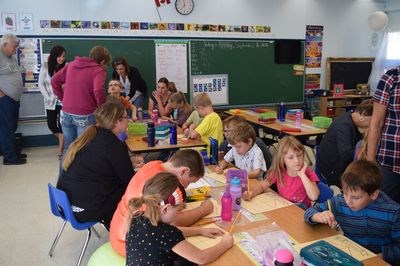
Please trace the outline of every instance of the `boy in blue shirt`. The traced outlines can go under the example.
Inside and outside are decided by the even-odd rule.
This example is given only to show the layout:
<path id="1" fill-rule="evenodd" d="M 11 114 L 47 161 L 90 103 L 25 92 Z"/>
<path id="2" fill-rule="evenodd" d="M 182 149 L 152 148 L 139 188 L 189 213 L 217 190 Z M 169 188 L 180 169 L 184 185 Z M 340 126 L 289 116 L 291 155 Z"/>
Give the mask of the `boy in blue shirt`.
<path id="1" fill-rule="evenodd" d="M 392 265 L 400 265 L 400 205 L 391 199 L 383 192 L 379 190 L 382 177 L 380 170 L 377 164 L 366 160 L 359 160 L 351 163 L 346 169 L 341 178 L 341 182 L 343 190 L 343 194 L 335 196 L 331 199 L 331 212 L 327 203 L 323 203 L 317 204 L 306 211 L 304 215 L 305 221 L 312 224 L 319 223 L 323 223 L 333 227 L 339 224 L 345 236 L 376 253 Z"/>

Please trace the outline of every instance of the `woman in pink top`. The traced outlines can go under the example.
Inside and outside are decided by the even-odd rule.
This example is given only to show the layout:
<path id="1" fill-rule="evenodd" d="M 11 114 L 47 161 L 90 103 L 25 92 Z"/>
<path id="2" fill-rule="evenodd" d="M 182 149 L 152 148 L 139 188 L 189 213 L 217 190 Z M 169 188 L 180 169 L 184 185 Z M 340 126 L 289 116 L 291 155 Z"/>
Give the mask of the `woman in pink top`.
<path id="1" fill-rule="evenodd" d="M 307 167 L 307 164 L 304 160 L 304 155 L 305 151 L 304 147 L 295 137 L 289 136 L 284 136 L 279 142 L 271 167 L 267 173 L 265 180 L 262 181 L 249 192 L 246 191 L 243 196 L 244 200 L 249 200 L 253 197 L 263 192 L 273 184 L 276 183 L 279 194 L 284 198 L 296 204 L 305 209 L 311 206 L 311 201 L 316 201 L 320 193 L 317 184 L 320 181 L 315 173 L 311 168 Z"/>
<path id="2" fill-rule="evenodd" d="M 90 125 L 95 123 L 95 119 L 93 114 L 97 107 L 101 106 L 105 101 L 105 93 L 104 86 L 106 78 L 106 74 L 105 65 L 109 64 L 111 60 L 111 53 L 104 47 L 100 46 L 96 46 L 91 49 L 88 57 L 77 57 L 65 67 L 54 75 L 51 81 L 54 93 L 58 99 L 62 102 L 63 108 L 61 115 L 61 123 L 64 135 L 64 154 L 72 142 Z"/>

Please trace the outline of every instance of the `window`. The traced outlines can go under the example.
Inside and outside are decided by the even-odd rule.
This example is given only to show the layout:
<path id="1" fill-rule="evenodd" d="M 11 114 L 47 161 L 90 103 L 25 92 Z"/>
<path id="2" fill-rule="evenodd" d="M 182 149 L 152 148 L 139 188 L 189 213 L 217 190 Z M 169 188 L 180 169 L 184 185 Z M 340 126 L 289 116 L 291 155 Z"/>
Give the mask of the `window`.
<path id="1" fill-rule="evenodd" d="M 386 59 L 389 60 L 400 60 L 400 48 L 399 50 L 400 44 L 400 32 L 390 32 L 388 35 L 388 42 L 387 46 Z"/>

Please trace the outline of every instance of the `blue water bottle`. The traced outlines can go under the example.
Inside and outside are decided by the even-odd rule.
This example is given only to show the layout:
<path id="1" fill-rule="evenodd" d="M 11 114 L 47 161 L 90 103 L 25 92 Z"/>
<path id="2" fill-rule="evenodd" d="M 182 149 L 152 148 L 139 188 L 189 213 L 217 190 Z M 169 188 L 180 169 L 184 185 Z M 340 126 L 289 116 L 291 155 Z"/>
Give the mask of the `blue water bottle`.
<path id="1" fill-rule="evenodd" d="M 218 141 L 215 139 L 211 137 L 209 138 L 210 144 L 210 164 L 213 165 L 217 165 L 218 163 Z"/>
<path id="2" fill-rule="evenodd" d="M 155 145 L 155 127 L 154 123 L 150 122 L 147 125 L 147 139 L 148 147 L 154 147 Z"/>
<path id="3" fill-rule="evenodd" d="M 286 107 L 284 103 L 285 102 L 281 102 L 278 107 L 278 113 L 277 111 L 278 117 L 278 119 L 282 122 L 286 121 L 285 120 L 286 112 Z"/>
<path id="4" fill-rule="evenodd" d="M 170 127 L 170 144 L 172 145 L 176 145 L 177 143 L 177 128 L 176 124 L 172 124 Z"/>

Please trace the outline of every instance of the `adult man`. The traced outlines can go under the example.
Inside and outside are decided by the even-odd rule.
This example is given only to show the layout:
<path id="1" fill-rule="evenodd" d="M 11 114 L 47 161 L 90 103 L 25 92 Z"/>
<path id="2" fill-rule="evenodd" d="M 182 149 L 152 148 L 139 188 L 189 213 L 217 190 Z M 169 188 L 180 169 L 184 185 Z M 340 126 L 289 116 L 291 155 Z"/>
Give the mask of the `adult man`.
<path id="1" fill-rule="evenodd" d="M 19 44 L 18 38 L 14 34 L 8 33 L 3 35 L 0 41 L 1 48 L 0 57 L 0 137 L 0 148 L 3 154 L 3 165 L 18 165 L 26 163 L 26 154 L 17 154 L 15 144 L 15 135 L 14 135 L 18 125 L 19 116 L 20 98 L 23 92 L 23 85 L 20 67 L 15 56 L 16 51 Z"/>

